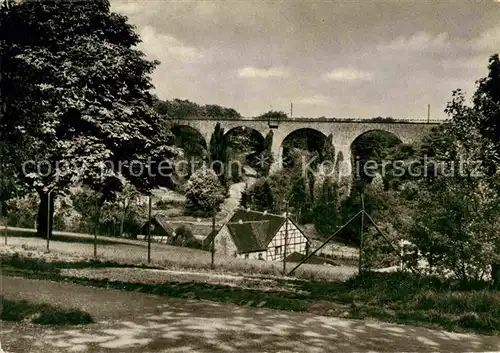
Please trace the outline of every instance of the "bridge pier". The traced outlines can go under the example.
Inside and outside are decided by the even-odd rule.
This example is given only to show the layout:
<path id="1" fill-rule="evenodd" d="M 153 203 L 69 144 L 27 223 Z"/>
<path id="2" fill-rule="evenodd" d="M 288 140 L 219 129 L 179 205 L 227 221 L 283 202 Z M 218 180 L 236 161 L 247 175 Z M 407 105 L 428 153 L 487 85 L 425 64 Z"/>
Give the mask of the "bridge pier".
<path id="1" fill-rule="evenodd" d="M 283 168 L 283 149 L 282 145 L 283 139 L 277 134 L 275 134 L 272 140 L 271 151 L 273 158 L 273 160 L 270 167 L 269 174 L 273 174 L 277 172 Z"/>

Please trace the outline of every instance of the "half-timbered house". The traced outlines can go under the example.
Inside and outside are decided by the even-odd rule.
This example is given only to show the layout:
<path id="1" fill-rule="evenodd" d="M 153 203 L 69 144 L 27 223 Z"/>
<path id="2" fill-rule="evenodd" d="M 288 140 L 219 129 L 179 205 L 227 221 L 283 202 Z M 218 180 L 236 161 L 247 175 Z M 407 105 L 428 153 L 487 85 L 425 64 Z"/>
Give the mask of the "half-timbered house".
<path id="1" fill-rule="evenodd" d="M 309 243 L 308 239 L 298 227 L 289 218 L 287 221 L 285 216 L 272 214 L 265 212 L 261 212 L 242 209 L 238 209 L 231 218 L 220 230 L 215 237 L 215 252 L 219 254 L 233 256 L 241 258 L 257 259 L 271 261 L 282 261 L 285 254 L 285 239 L 287 237 L 286 256 L 294 252 L 305 254 Z"/>

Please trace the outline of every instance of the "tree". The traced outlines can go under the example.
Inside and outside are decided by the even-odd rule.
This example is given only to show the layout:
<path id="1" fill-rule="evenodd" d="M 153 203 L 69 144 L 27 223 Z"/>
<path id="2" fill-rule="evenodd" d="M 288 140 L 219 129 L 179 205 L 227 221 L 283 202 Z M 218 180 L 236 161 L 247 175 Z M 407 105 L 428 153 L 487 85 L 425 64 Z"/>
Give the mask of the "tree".
<path id="1" fill-rule="evenodd" d="M 495 147 L 497 156 L 500 156 L 500 59 L 498 54 L 493 54 L 489 60 L 489 73 L 487 77 L 483 78 L 478 81 L 478 88 L 474 95 L 474 105 L 481 111 L 483 119 L 481 119 L 480 130 L 483 136 L 491 140 Z M 493 263 L 492 268 L 493 276 L 496 283 L 500 283 L 500 263 Z M 494 160 L 488 160 L 486 161 L 490 173 L 498 172 L 498 163 Z"/>
<path id="2" fill-rule="evenodd" d="M 282 111 L 275 111 L 271 110 L 267 112 L 262 114 L 256 118 L 265 119 L 267 119 L 275 121 L 280 121 L 288 119 L 288 118 L 287 114 Z"/>
<path id="3" fill-rule="evenodd" d="M 131 213 L 131 209 L 135 203 L 137 203 L 140 194 L 134 186 L 130 184 L 126 184 L 122 192 L 118 196 L 116 202 L 120 209 L 121 213 L 120 218 L 119 236 L 122 236 L 124 233 L 124 227 L 127 216 Z"/>
<path id="4" fill-rule="evenodd" d="M 217 105 L 208 105 L 202 106 L 196 103 L 186 100 L 174 99 L 170 101 L 166 100 L 164 101 L 156 98 L 154 106 L 158 113 L 166 117 L 177 119 L 183 119 L 197 117 L 204 117 L 234 119 L 241 118 L 241 115 L 235 110 L 231 108 L 228 108 Z"/>
<path id="5" fill-rule="evenodd" d="M 329 236 L 333 234 L 338 225 L 339 214 L 338 211 L 339 204 L 338 203 L 338 196 L 335 184 L 334 185 L 330 178 L 326 178 L 323 182 L 321 195 L 314 201 L 313 210 L 313 220 L 316 231 L 323 236 Z"/>
<path id="6" fill-rule="evenodd" d="M 300 176 L 293 181 L 290 197 L 290 204 L 295 210 L 298 219 L 300 223 L 304 223 L 308 218 L 308 210 L 311 206 L 309 196 L 307 191 L 308 189 L 306 179 L 302 176 Z"/>
<path id="7" fill-rule="evenodd" d="M 32 194 L 28 194 L 18 198 L 12 198 L 5 203 L 8 207 L 9 211 L 7 220 L 9 225 L 16 227 L 32 228 L 34 224 L 35 217 L 37 213 L 36 203 L 37 199 L 36 195 Z"/>
<path id="8" fill-rule="evenodd" d="M 186 100 L 175 99 L 171 101 L 165 100 L 167 101 L 156 99 L 154 105 L 156 111 L 163 116 L 176 119 L 181 119 L 200 116 L 205 115 L 201 106 L 193 102 Z"/>
<path id="9" fill-rule="evenodd" d="M 214 211 L 218 210 L 219 205 L 225 200 L 225 191 L 214 171 L 204 167 L 194 173 L 189 180 L 186 186 L 186 199 L 185 208 L 188 213 L 195 213 L 200 212 L 204 215 L 210 214 Z"/>
<path id="10" fill-rule="evenodd" d="M 335 149 L 333 145 L 333 135 L 329 134 L 325 140 L 322 148 L 320 152 L 319 157 L 321 162 L 328 161 L 332 164 L 336 163 L 335 162 Z"/>
<path id="11" fill-rule="evenodd" d="M 496 148 L 496 152 L 500 155 L 500 59 L 498 54 L 495 54 L 490 57 L 488 67 L 489 71 L 488 76 L 477 81 L 478 87 L 474 95 L 474 107 L 481 112 L 480 124 L 479 128 L 482 135 L 493 142 Z M 496 165 L 491 163 L 490 168 L 496 171 Z"/>
<path id="12" fill-rule="evenodd" d="M 108 0 L 96 0 L 80 2 L 34 0 L 36 1 L 4 2 L 0 9 L 1 35 L 3 119 L 0 124 L 3 137 L 12 147 L 5 157 L 24 167 L 16 173 L 28 189 L 36 190 L 40 199 L 38 218 L 38 234 L 45 236 L 49 217 L 49 237 L 52 229 L 53 209 L 54 197 L 68 192 L 69 187 L 79 181 L 101 192 L 101 201 L 112 197 L 123 185 L 121 177 L 127 179 L 141 191 L 147 191 L 160 180 L 150 172 L 156 164 L 177 155 L 179 150 L 171 147 L 173 138 L 157 115 L 152 110 L 153 98 L 149 92 L 151 85 L 150 74 L 158 63 L 145 60 L 143 53 L 134 48 L 140 40 L 125 16 L 110 12 L 110 5 Z M 140 171 L 146 164 L 149 172 Z M 22 156 L 14 151 L 23 150 Z"/>
<path id="13" fill-rule="evenodd" d="M 487 272 L 489 267 L 500 263 L 500 230 L 498 226 L 500 220 L 500 175 L 496 173 L 492 174 L 488 164 L 482 161 L 500 161 L 492 140 L 483 135 L 483 122 L 490 117 L 484 117 L 481 106 L 467 107 L 462 91 L 458 90 L 453 93 L 453 98 L 445 111 L 452 119 L 438 131 L 444 138 L 435 138 L 431 140 L 434 144 L 430 149 L 434 154 L 434 160 L 439 162 L 432 170 L 433 176 L 422 178 L 418 203 L 420 213 L 415 219 L 411 234 L 412 242 L 416 244 L 422 255 L 430 265 L 433 271 L 440 273 L 448 273 L 463 281 L 478 280 Z"/>
<path id="14" fill-rule="evenodd" d="M 226 183 L 226 177 L 225 173 L 227 172 L 225 169 L 228 163 L 228 141 L 227 134 L 225 134 L 224 128 L 221 127 L 220 123 L 217 123 L 211 137 L 210 141 L 209 150 L 210 160 L 212 168 L 224 186 Z"/>
<path id="15" fill-rule="evenodd" d="M 253 184 L 251 189 L 248 190 L 246 199 L 246 203 L 253 209 L 260 211 L 273 211 L 275 206 L 275 199 L 273 195 L 273 191 L 269 182 L 266 178 L 260 178 L 257 182 Z"/>
<path id="16" fill-rule="evenodd" d="M 272 151 L 273 132 L 271 129 L 268 134 L 265 137 L 264 143 L 263 150 L 260 156 L 256 156 L 260 159 L 256 162 L 260 167 L 260 168 L 265 176 L 269 175 L 270 168 L 274 161 L 274 157 Z"/>

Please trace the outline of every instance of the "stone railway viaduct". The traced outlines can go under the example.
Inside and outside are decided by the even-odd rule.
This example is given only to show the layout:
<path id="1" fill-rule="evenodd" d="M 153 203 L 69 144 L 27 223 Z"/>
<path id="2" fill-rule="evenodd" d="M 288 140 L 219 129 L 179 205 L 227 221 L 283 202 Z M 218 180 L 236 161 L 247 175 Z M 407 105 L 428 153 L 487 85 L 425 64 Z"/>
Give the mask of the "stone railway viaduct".
<path id="1" fill-rule="evenodd" d="M 342 152 L 343 161 L 352 161 L 352 154 L 351 149 L 354 142 L 357 138 L 370 131 L 384 131 L 394 134 L 404 143 L 417 142 L 430 132 L 432 128 L 440 125 L 443 121 L 405 120 L 393 122 L 372 122 L 361 119 L 355 120 L 344 120 L 325 118 L 295 118 L 277 121 L 266 119 L 245 118 L 233 119 L 227 119 L 204 117 L 195 117 L 187 119 L 171 119 L 172 124 L 180 126 L 188 126 L 199 132 L 208 146 L 212 134 L 218 122 L 226 133 L 237 128 L 253 129 L 260 133 L 264 138 L 272 129 L 273 133 L 272 152 L 275 160 L 270 171 L 275 171 L 281 168 L 282 158 L 282 146 L 284 139 L 295 131 L 302 129 L 312 129 L 320 132 L 326 136 L 333 134 L 333 143 L 336 153 Z"/>

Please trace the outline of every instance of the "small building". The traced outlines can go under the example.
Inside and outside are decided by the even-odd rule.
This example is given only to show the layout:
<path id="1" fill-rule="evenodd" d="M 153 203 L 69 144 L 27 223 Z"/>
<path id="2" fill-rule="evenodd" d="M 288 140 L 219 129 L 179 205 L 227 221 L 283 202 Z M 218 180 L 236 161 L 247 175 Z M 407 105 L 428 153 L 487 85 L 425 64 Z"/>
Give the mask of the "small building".
<path id="1" fill-rule="evenodd" d="M 174 232 L 174 227 L 170 224 L 165 216 L 159 215 L 154 215 L 151 219 L 151 240 L 160 242 L 167 243 L 169 239 L 173 236 Z M 141 229 L 138 239 L 146 239 L 148 232 L 148 228 L 149 222 L 146 222 Z"/>
<path id="2" fill-rule="evenodd" d="M 296 252 L 300 254 L 305 254 L 308 247 L 309 240 L 297 226 L 289 218 L 285 223 L 285 216 L 272 214 L 265 212 L 252 211 L 243 209 L 238 209 L 224 226 L 219 231 L 215 237 L 215 250 L 216 254 L 234 256 L 239 258 L 256 259 L 271 261 L 282 261 L 284 256 L 285 249 L 285 238 L 287 233 L 287 239 L 286 256 L 292 253 Z"/>

